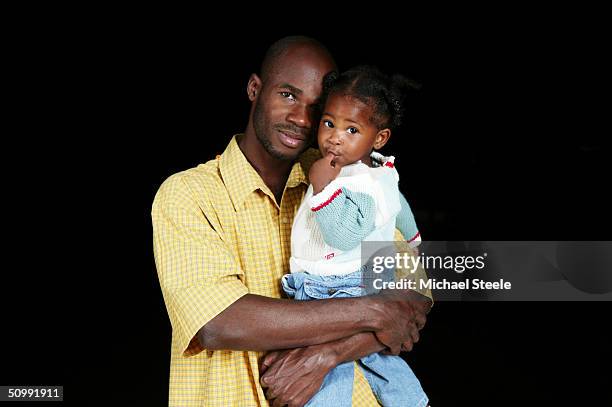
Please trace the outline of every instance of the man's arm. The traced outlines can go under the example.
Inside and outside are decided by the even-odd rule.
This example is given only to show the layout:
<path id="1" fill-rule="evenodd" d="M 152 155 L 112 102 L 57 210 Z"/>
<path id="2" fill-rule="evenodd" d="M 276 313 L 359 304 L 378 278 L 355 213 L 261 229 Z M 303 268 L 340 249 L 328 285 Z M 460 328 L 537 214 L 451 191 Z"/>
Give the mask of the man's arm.
<path id="1" fill-rule="evenodd" d="M 363 297 L 306 301 L 298 301 L 272 298 L 249 294 L 241 297 L 200 329 L 197 338 L 203 347 L 210 350 L 218 350 L 222 349 L 264 351 L 295 348 L 321 344 L 337 346 L 337 350 L 350 353 L 339 353 L 340 363 L 346 359 L 355 360 L 363 356 L 380 351 L 378 347 L 382 344 L 388 353 L 397 355 L 402 350 L 410 350 L 419 337 L 418 331 L 426 324 L 426 315 L 433 304 L 428 291 L 424 295 L 412 290 L 384 290 L 381 294 Z M 342 342 L 359 333 L 370 333 L 361 337 L 365 342 L 355 339 L 349 342 Z M 372 341 L 371 337 L 376 337 L 376 343 Z"/>
<path id="2" fill-rule="evenodd" d="M 400 302 L 393 304 L 385 304 L 381 301 L 366 297 L 323 300 L 306 302 L 272 298 L 248 294 L 236 301 L 200 329 L 197 336 L 202 346 L 210 350 L 225 349 L 259 351 L 294 348 L 329 342 L 365 331 L 384 331 L 390 325 L 383 309 L 387 308 L 389 313 L 393 312 L 392 308 L 401 308 Z"/>
<path id="3" fill-rule="evenodd" d="M 266 398 L 274 401 L 274 405 L 305 405 L 319 389 L 325 377 L 329 371 L 344 361 L 349 361 L 383 349 L 385 346 L 381 344 L 372 332 L 364 332 L 336 341 L 324 344 L 282 351 L 271 352 L 264 358 L 260 371 L 261 378 L 260 383 L 265 390 Z M 348 354 L 345 349 L 352 349 Z"/>
<path id="4" fill-rule="evenodd" d="M 320 353 L 325 360 L 320 361 L 322 365 L 330 365 L 334 367 L 342 363 L 357 360 L 365 356 L 388 349 L 377 337 L 373 332 L 363 332 L 326 343 L 310 346 L 306 348 L 299 348 L 303 351 L 309 349 L 315 353 Z M 431 307 L 431 300 L 428 298 L 414 291 L 408 290 L 401 290 L 402 295 L 411 303 L 415 316 L 415 325 L 409 328 L 407 340 L 401 344 L 401 351 L 411 351 L 414 344 L 418 342 L 420 338 L 419 332 L 424 326 L 426 322 L 426 315 Z M 263 375 L 267 369 L 289 352 L 295 351 L 298 349 L 292 349 L 284 351 L 271 352 L 264 357 L 260 373 Z M 268 374 L 268 378 L 273 374 Z"/>
<path id="5" fill-rule="evenodd" d="M 405 342 L 411 342 L 425 322 L 425 315 L 430 306 L 430 300 L 411 290 L 402 294 L 395 293 L 355 298 L 348 298 L 311 301 L 298 301 L 279 299 L 247 294 L 236 301 L 200 329 L 197 337 L 203 347 L 210 350 L 241 350 L 262 351 L 295 348 L 327 343 L 363 332 L 374 333 L 378 342 L 389 348 L 391 353 L 398 354 Z M 415 296 L 421 297 L 428 301 L 421 301 L 419 306 L 415 305 Z"/>

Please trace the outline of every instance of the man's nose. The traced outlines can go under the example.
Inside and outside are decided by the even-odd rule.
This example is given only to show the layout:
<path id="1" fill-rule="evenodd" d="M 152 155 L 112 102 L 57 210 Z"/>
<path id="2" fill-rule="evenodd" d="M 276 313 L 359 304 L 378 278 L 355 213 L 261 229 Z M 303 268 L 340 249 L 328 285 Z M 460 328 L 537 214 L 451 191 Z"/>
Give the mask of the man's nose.
<path id="1" fill-rule="evenodd" d="M 312 121 L 310 108 L 309 110 L 307 106 L 297 104 L 290 112 L 287 117 L 287 120 L 292 123 L 299 127 L 303 128 L 310 129 Z"/>

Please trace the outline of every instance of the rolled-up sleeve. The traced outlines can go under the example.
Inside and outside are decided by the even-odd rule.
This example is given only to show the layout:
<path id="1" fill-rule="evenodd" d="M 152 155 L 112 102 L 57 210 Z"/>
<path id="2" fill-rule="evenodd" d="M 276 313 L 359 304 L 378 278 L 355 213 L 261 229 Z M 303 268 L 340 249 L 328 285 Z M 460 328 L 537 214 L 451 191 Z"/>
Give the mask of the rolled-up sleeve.
<path id="1" fill-rule="evenodd" d="M 175 338 L 183 351 L 183 356 L 191 356 L 204 350 L 194 337 L 204 325 L 249 291 L 239 277 L 244 273 L 235 257 L 211 222 L 214 217 L 211 207 L 206 204 L 206 197 L 194 196 L 183 176 L 176 174 L 164 182 L 156 195 L 152 209 L 153 236 L 155 260 L 160 284 Z"/>

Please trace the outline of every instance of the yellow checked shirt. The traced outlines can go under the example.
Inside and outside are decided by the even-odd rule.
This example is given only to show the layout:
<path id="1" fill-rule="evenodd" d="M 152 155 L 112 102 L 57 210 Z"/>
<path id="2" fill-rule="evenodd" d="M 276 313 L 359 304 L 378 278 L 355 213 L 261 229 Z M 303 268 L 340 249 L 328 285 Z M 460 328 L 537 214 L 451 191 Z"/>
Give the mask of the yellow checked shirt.
<path id="1" fill-rule="evenodd" d="M 259 359 L 263 354 L 259 352 L 233 351 L 210 351 L 203 349 L 194 337 L 199 329 L 246 293 L 281 298 L 280 278 L 289 271 L 290 243 L 290 231 L 294 217 L 307 188 L 306 174 L 312 162 L 320 157 L 319 152 L 311 149 L 304 153 L 293 166 L 279 208 L 273 194 L 243 155 L 234 136 L 222 155 L 213 160 L 169 177 L 160 188 L 153 204 L 152 213 L 155 258 L 159 280 L 172 327 L 172 337 L 169 406 L 269 406 L 259 382 Z M 378 406 L 377 402 L 360 369 L 355 369 L 353 406 Z"/>

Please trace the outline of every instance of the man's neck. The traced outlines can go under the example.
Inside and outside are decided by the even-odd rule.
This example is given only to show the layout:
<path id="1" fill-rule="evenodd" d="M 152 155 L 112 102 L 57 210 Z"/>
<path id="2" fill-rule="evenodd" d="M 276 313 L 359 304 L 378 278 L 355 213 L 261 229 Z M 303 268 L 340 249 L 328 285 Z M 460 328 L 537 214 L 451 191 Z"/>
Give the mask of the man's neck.
<path id="1" fill-rule="evenodd" d="M 276 197 L 277 203 L 280 203 L 285 186 L 294 162 L 285 160 L 280 160 L 270 155 L 257 138 L 255 134 L 242 134 L 237 139 L 238 145 L 247 160 L 258 173 L 264 182 L 270 189 Z"/>

